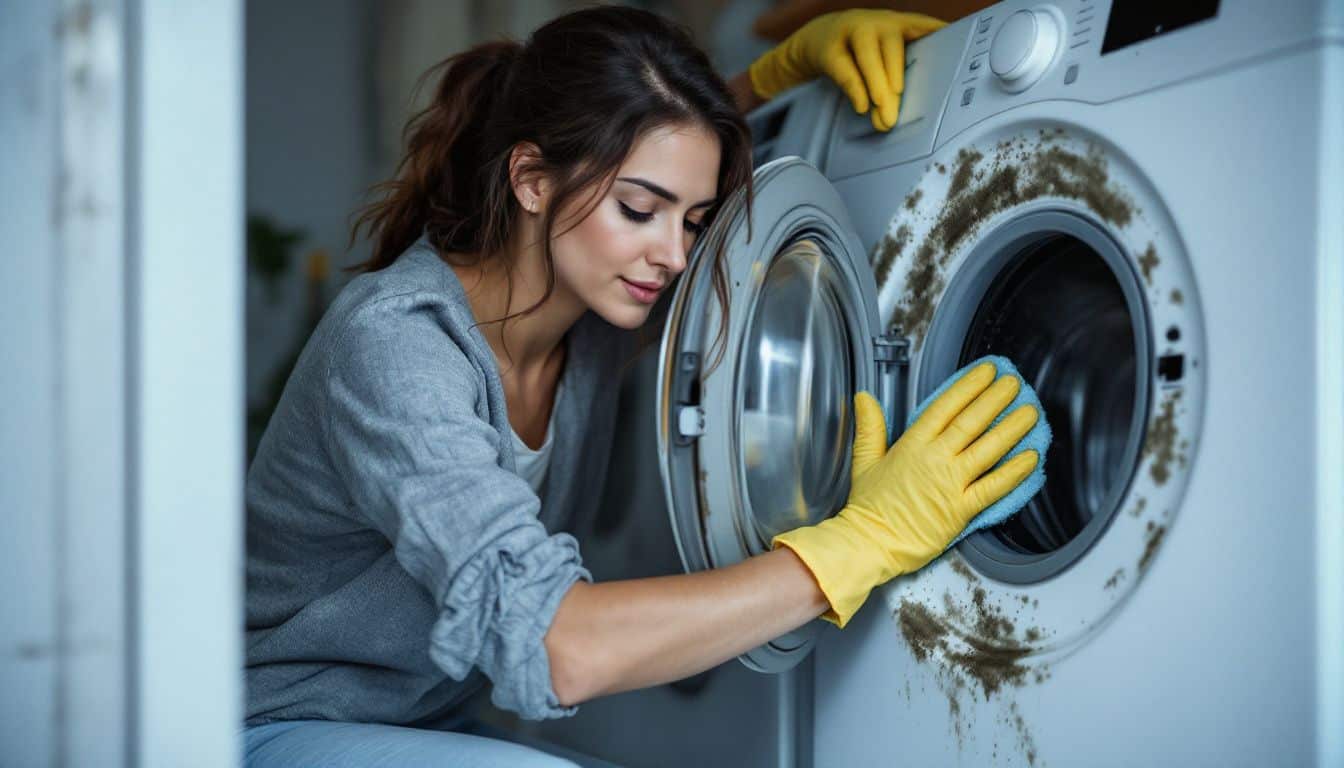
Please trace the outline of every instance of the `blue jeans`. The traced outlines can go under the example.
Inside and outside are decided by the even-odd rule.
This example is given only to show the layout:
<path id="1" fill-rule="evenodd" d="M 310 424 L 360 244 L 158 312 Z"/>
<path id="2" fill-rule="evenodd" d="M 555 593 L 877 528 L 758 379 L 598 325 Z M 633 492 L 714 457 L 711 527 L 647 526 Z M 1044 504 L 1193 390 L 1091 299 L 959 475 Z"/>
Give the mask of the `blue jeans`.
<path id="1" fill-rule="evenodd" d="M 518 743 L 469 733 L 378 724 L 314 720 L 276 722 L 246 728 L 243 735 L 244 768 L 303 768 L 310 766 L 337 768 L 413 768 L 418 765 L 452 768 L 578 768 L 574 762 Z"/>

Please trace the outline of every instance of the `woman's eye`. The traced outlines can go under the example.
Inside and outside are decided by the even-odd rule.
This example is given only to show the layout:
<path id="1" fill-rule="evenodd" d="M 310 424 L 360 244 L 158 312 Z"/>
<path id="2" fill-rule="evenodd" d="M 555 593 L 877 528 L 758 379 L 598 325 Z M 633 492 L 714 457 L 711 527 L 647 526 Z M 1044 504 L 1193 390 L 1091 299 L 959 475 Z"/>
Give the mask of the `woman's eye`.
<path id="1" fill-rule="evenodd" d="M 632 221 L 639 223 L 647 222 L 653 218 L 653 213 L 638 211 L 626 205 L 625 203 L 618 201 L 618 204 L 623 215 Z"/>
<path id="2" fill-rule="evenodd" d="M 688 220 L 685 223 L 686 230 L 696 237 L 703 233 L 706 227 L 703 223 L 695 223 Z"/>

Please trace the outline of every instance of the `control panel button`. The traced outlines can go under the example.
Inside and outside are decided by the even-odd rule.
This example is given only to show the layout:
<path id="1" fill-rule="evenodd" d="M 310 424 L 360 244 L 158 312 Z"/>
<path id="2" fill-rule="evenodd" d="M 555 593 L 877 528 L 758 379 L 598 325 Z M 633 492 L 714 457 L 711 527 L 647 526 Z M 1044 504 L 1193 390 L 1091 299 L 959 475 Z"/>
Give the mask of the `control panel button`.
<path id="1" fill-rule="evenodd" d="M 1006 19 L 994 37 L 989 53 L 990 67 L 1007 91 L 1016 92 L 1024 90 L 1039 80 L 1053 63 L 1063 38 L 1064 21 L 1057 11 L 1048 5 L 1034 9 L 1017 11 Z"/>

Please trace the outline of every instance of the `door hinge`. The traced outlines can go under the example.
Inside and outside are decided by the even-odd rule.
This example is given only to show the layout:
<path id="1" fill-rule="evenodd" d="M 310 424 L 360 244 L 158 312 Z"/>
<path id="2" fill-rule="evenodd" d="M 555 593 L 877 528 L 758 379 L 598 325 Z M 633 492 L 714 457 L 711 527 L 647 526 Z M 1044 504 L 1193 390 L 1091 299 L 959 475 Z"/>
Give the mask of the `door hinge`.
<path id="1" fill-rule="evenodd" d="M 892 363 L 903 364 L 908 364 L 909 360 L 910 339 L 893 334 L 873 337 L 874 353 L 874 359 L 879 365 Z"/>
<path id="2" fill-rule="evenodd" d="M 904 428 L 904 405 L 907 389 L 907 374 L 909 366 L 911 344 L 909 339 L 892 333 L 873 337 L 874 359 L 876 363 L 876 391 L 872 393 L 881 406 L 886 419 L 888 442 L 893 442 Z"/>

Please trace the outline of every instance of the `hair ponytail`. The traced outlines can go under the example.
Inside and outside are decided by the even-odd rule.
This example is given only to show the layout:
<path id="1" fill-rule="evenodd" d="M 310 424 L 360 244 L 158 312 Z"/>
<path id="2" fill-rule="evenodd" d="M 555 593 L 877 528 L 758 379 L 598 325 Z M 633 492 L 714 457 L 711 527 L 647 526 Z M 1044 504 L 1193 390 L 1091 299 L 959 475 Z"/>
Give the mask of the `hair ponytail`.
<path id="1" fill-rule="evenodd" d="M 429 228 L 436 245 L 442 250 L 477 252 L 494 244 L 485 231 L 491 204 L 499 205 L 499 190 L 490 189 L 480 171 L 486 163 L 482 133 L 497 97 L 508 89 L 511 69 L 523 47 L 515 41 L 497 41 L 480 44 L 437 64 L 421 77 L 420 82 L 442 70 L 430 104 L 410 119 L 402 133 L 406 149 L 393 179 L 375 185 L 370 192 L 381 198 L 359 209 L 351 234 L 352 245 L 363 229 L 373 240 L 372 258 L 347 269 L 354 271 L 375 271 L 388 266 Z"/>
<path id="2" fill-rule="evenodd" d="M 564 14 L 537 29 L 525 44 L 496 42 L 479 45 L 440 64 L 444 71 L 430 106 L 411 120 L 405 132 L 407 147 L 395 178 L 373 188 L 382 198 L 361 209 L 352 231 L 352 244 L 363 227 L 374 241 L 372 258 L 350 269 L 369 272 L 389 266 L 424 232 L 441 257 L 453 264 L 509 257 L 505 245 L 519 209 L 510 181 L 509 161 L 514 147 L 527 142 L 540 151 L 528 159 L 529 170 L 546 174 L 553 184 L 540 220 L 540 240 L 548 277 L 545 293 L 533 307 L 488 322 L 503 322 L 536 309 L 549 298 L 556 282 L 551 242 L 563 232 L 556 233 L 556 213 L 583 199 L 576 224 L 600 201 L 603 192 L 641 135 L 660 126 L 697 123 L 715 134 L 721 144 L 717 196 L 721 201 L 744 187 L 749 206 L 753 190 L 750 133 L 726 86 L 686 29 L 652 13 L 630 7 L 602 6 Z M 713 285 L 723 314 L 717 346 L 728 328 L 729 288 L 722 243 L 714 251 Z"/>

